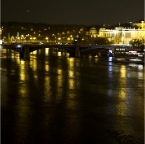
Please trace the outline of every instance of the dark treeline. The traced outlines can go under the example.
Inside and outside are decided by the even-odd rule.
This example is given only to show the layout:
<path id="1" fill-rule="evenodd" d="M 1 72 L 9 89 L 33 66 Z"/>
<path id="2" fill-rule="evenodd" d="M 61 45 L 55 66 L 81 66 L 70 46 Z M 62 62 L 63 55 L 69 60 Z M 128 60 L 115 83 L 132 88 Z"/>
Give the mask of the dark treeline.
<path id="1" fill-rule="evenodd" d="M 69 31 L 78 31 L 82 28 L 84 28 L 86 31 L 88 28 L 88 26 L 82 25 L 72 25 L 56 24 L 51 24 L 39 23 L 35 23 L 19 22 L 1 22 L 1 26 L 3 27 L 3 34 L 11 33 L 9 34 L 14 35 L 16 35 L 17 32 L 21 33 L 25 34 L 24 35 L 29 33 L 30 34 L 35 34 L 35 32 L 42 34 L 42 32 L 44 36 L 46 34 L 50 34 L 50 35 L 54 33 L 54 34 L 59 33 L 65 32 L 63 33 L 65 33 Z"/>
<path id="2" fill-rule="evenodd" d="M 18 32 L 25 35 L 29 33 L 30 35 L 34 35 L 36 32 L 44 35 L 48 35 L 48 34 L 50 35 L 58 33 L 62 34 L 64 31 L 64 33 L 68 33 L 68 34 L 73 32 L 73 33 L 77 32 L 76 33 L 80 31 L 80 29 L 83 29 L 84 32 L 89 31 L 89 30 L 91 27 L 95 27 L 98 30 L 102 27 L 104 26 L 100 25 L 75 25 L 71 24 L 73 25 L 65 24 L 54 24 L 38 23 L 34 23 L 30 22 L 32 23 L 24 22 L 1 22 L 1 26 L 3 30 L 3 35 L 7 35 L 9 33 L 10 35 L 14 35 L 14 37 L 17 33 Z"/>

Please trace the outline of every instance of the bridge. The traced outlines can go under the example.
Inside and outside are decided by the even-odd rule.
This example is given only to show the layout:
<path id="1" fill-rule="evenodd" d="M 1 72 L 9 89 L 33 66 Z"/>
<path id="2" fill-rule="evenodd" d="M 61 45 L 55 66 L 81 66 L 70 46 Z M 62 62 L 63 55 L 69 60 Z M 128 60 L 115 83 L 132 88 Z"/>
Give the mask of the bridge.
<path id="1" fill-rule="evenodd" d="M 90 54 L 95 56 L 96 55 L 107 55 L 109 50 L 115 48 L 115 47 L 119 47 L 118 45 L 87 45 L 71 44 L 67 45 L 51 44 L 3 44 L 2 47 L 9 49 L 15 50 L 15 51 L 19 52 L 22 56 L 27 54 L 27 55 L 32 52 L 39 49 L 48 48 L 58 48 L 60 50 L 67 51 L 65 52 L 69 53 L 70 57 L 80 57 L 82 55 L 86 55 Z M 121 47 L 123 46 L 119 46 Z"/>

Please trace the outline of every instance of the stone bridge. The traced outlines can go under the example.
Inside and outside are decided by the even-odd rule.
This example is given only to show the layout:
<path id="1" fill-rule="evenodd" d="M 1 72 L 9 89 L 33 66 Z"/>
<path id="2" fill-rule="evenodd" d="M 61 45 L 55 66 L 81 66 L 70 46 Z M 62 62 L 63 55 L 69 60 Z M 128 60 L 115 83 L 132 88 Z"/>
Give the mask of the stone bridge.
<path id="1" fill-rule="evenodd" d="M 69 53 L 70 57 L 80 57 L 82 55 L 91 55 L 96 56 L 94 55 L 103 56 L 107 56 L 108 54 L 109 49 L 111 49 L 116 46 L 109 45 L 111 46 L 101 45 L 78 45 L 80 44 L 76 45 L 72 44 L 68 45 L 49 44 L 40 44 L 42 45 L 36 44 L 6 44 L 1 46 L 8 49 L 16 50 L 15 51 L 19 52 L 21 56 L 28 54 L 36 50 L 41 49 L 49 48 L 53 49 L 53 48 L 55 49 L 56 48 L 60 50 L 60 51 L 62 50 L 68 53 Z"/>

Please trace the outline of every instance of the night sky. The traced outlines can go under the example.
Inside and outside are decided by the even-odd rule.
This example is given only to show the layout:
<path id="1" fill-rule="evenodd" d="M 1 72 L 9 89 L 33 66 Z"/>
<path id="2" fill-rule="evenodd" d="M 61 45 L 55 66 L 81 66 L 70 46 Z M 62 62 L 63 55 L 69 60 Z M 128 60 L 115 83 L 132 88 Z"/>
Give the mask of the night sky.
<path id="1" fill-rule="evenodd" d="M 70 0 L 17 0 L 2 0 L 1 3 L 2 3 L 1 8 L 1 21 L 8 21 L 29 22 L 36 22 L 40 23 L 57 24 L 83 24 L 87 25 L 98 24 L 115 24 L 128 22 L 133 21 L 131 22 L 136 22 L 144 18 L 144 0 Z"/>

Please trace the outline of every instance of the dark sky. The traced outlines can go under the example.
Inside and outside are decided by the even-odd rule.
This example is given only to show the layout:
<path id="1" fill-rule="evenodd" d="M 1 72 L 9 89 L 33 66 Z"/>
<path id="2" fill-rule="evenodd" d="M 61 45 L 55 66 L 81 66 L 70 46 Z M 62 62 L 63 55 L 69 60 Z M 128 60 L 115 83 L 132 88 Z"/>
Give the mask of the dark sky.
<path id="1" fill-rule="evenodd" d="M 115 24 L 127 22 L 133 21 L 132 22 L 140 21 L 139 20 L 144 18 L 144 0 L 2 0 L 1 11 L 1 20 L 4 21 L 11 21 L 32 22 L 36 22 L 54 24 L 83 24 L 87 25 L 98 24 Z"/>

